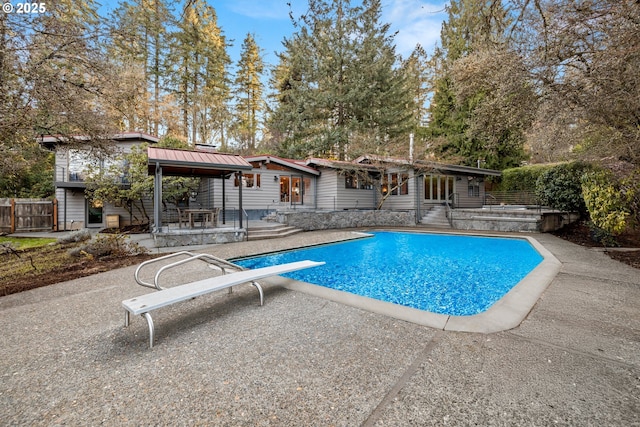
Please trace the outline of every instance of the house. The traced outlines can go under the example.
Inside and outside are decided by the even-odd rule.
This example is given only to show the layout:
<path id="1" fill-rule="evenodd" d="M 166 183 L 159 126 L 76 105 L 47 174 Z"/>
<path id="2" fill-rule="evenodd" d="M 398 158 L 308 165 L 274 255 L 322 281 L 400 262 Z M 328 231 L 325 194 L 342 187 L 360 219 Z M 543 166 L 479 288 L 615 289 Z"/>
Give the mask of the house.
<path id="1" fill-rule="evenodd" d="M 410 162 L 404 159 L 363 156 L 351 162 L 312 158 L 305 161 L 286 159 L 269 155 L 244 157 L 253 167 L 252 171 L 243 173 L 241 179 L 237 174 L 229 178 L 224 185 L 218 179 L 203 184 L 198 198 L 203 203 L 211 202 L 216 206 L 222 206 L 223 188 L 243 187 L 243 208 L 251 219 L 259 219 L 276 210 L 370 210 L 377 209 L 415 212 L 417 218 L 434 206 L 448 203 L 451 207 L 467 208 L 482 207 L 485 195 L 484 179 L 490 176 L 500 176 L 500 171 L 472 167 L 440 164 L 426 161 Z M 227 192 L 223 197 L 228 206 L 238 206 L 238 192 Z"/>
<path id="2" fill-rule="evenodd" d="M 110 163 L 110 159 L 121 153 L 129 153 L 132 147 L 143 143 L 154 144 L 158 142 L 158 138 L 147 134 L 136 132 L 128 132 L 115 135 L 108 142 L 113 151 L 108 157 L 104 157 L 92 155 L 89 144 L 90 138 L 86 136 L 63 137 L 59 136 L 43 136 L 39 142 L 48 149 L 55 151 L 55 161 L 54 176 L 55 196 L 58 201 L 58 229 L 63 230 L 73 230 L 85 228 L 104 228 L 116 224 L 107 224 L 107 218 L 118 218 L 118 225 L 130 224 L 133 220 L 125 208 L 106 204 L 102 201 L 89 198 L 86 192 L 87 186 L 86 180 L 89 164 L 98 167 L 107 167 Z M 144 201 L 145 208 L 153 209 L 152 200 Z M 123 186 L 127 184 L 123 178 Z"/>
<path id="3" fill-rule="evenodd" d="M 217 171 L 198 175 L 201 179 L 198 192 L 190 194 L 189 204 L 206 208 L 223 208 L 222 221 L 233 218 L 237 220 L 241 210 L 250 219 L 259 219 L 275 211 L 292 210 L 325 211 L 363 210 L 379 210 L 410 212 L 415 215 L 416 222 L 434 206 L 446 204 L 453 207 L 468 208 L 481 207 L 484 202 L 485 189 L 484 180 L 488 177 L 501 175 L 499 171 L 471 167 L 375 156 L 363 156 L 353 161 L 341 161 L 313 158 L 301 161 L 269 155 L 244 156 L 242 168 L 232 161 L 229 169 L 222 173 L 215 166 L 202 163 L 202 167 Z M 74 137 L 73 144 L 63 137 L 47 136 L 41 139 L 43 145 L 55 150 L 55 176 L 54 180 L 59 207 L 58 229 L 102 228 L 132 224 L 134 220 L 124 207 L 110 205 L 100 200 L 91 199 L 86 190 L 87 165 L 106 167 L 111 161 L 107 158 L 99 161 L 77 142 L 89 141 L 87 137 Z M 146 143 L 152 145 L 158 142 L 158 138 L 142 133 L 127 132 L 111 137 L 114 153 L 128 153 L 137 144 Z M 167 212 L 156 213 L 152 197 L 142 202 L 149 217 L 160 224 L 173 222 Z M 194 165 L 185 160 L 177 163 L 189 166 L 180 168 L 178 174 L 192 175 Z M 201 147 L 196 147 L 196 151 L 214 153 Z M 194 152 L 175 149 L 174 154 Z M 115 218 L 117 225 L 108 222 Z M 233 156 L 217 153 L 218 156 Z M 123 180 L 122 185 L 130 185 Z"/>
<path id="4" fill-rule="evenodd" d="M 360 157 L 351 162 L 343 162 L 320 159 L 309 159 L 306 163 L 320 170 L 322 178 L 318 189 L 319 199 L 318 208 L 339 210 L 350 209 L 382 209 L 398 211 L 415 211 L 419 218 L 421 212 L 427 211 L 434 206 L 446 204 L 458 208 L 474 208 L 483 206 L 485 194 L 485 178 L 492 176 L 500 176 L 500 171 L 464 166 L 442 164 L 426 161 L 411 162 L 407 159 L 387 158 L 369 155 Z"/>
<path id="5" fill-rule="evenodd" d="M 243 208 L 247 213 L 250 219 L 259 219 L 265 216 L 270 212 L 279 209 L 318 209 L 316 189 L 320 172 L 314 167 L 307 165 L 305 161 L 286 159 L 270 155 L 260 155 L 256 156 L 244 156 L 245 160 L 252 164 L 253 169 L 242 174 L 233 174 L 224 183 L 220 180 L 210 180 L 202 182 L 198 198 L 198 202 L 219 207 L 223 205 L 223 198 L 226 206 L 239 206 L 239 191 L 229 191 L 223 192 L 223 188 L 235 190 L 242 185 Z"/>

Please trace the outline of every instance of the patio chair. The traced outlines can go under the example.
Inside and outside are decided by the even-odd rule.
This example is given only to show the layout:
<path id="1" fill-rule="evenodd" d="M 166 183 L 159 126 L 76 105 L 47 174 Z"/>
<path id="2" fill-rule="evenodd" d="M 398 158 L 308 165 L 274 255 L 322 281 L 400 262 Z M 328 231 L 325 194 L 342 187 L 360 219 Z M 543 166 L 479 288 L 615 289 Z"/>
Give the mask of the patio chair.
<path id="1" fill-rule="evenodd" d="M 182 228 L 182 225 L 184 221 L 185 227 L 188 227 L 188 222 L 189 220 L 188 215 L 181 210 L 180 207 L 177 207 L 178 218 L 179 228 Z"/>

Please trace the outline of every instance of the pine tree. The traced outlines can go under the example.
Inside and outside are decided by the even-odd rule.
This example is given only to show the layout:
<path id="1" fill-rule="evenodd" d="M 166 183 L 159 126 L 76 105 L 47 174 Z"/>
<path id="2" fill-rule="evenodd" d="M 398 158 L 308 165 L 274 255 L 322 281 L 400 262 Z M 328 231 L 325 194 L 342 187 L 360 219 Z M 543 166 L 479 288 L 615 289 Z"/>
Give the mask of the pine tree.
<path id="1" fill-rule="evenodd" d="M 308 13 L 296 24 L 299 30 L 283 43 L 286 51 L 281 55 L 278 70 L 278 102 L 270 121 L 272 133 L 283 137 L 280 148 L 282 154 L 292 156 L 304 156 L 308 155 L 331 156 L 342 159 L 364 150 L 385 150 L 391 140 L 414 126 L 411 113 L 413 100 L 404 80 L 404 74 L 398 70 L 393 38 L 388 32 L 389 26 L 380 23 L 381 5 L 379 0 L 364 0 L 360 6 L 352 6 L 349 0 L 310 0 Z"/>
<path id="2" fill-rule="evenodd" d="M 121 84 L 122 90 L 121 95 L 124 104 L 119 107 L 123 116 L 123 128 L 139 130 L 158 135 L 163 121 L 161 109 L 164 93 L 162 89 L 166 58 L 167 30 L 173 19 L 170 11 L 164 0 L 132 0 L 131 4 L 125 1 L 113 12 L 111 19 L 113 23 L 110 29 L 111 41 L 108 51 L 122 78 Z"/>
<path id="3" fill-rule="evenodd" d="M 413 109 L 412 114 L 415 125 L 412 131 L 416 137 L 418 142 L 426 143 L 426 125 L 428 114 L 428 107 L 430 88 L 429 83 L 431 77 L 427 53 L 421 45 L 417 45 L 409 57 L 402 62 L 402 72 L 404 73 L 407 87 L 413 99 Z"/>
<path id="4" fill-rule="evenodd" d="M 264 109 L 263 93 L 263 84 L 261 80 L 264 69 L 264 65 L 260 54 L 261 52 L 253 37 L 250 33 L 245 37 L 241 50 L 241 56 L 238 62 L 236 75 L 234 83 L 235 87 L 235 102 L 236 106 L 235 121 L 235 134 L 242 148 L 251 153 L 255 151 L 257 144 L 257 136 L 259 128 L 259 118 Z"/>
<path id="5" fill-rule="evenodd" d="M 228 102 L 230 95 L 228 68 L 231 61 L 226 50 L 228 45 L 226 39 L 218 25 L 215 10 L 203 0 L 194 0 L 186 3 L 178 31 L 173 34 L 172 52 L 170 56 L 171 68 L 171 86 L 182 111 L 182 136 L 193 143 L 212 144 L 216 138 L 225 146 L 225 130 L 229 121 Z"/>

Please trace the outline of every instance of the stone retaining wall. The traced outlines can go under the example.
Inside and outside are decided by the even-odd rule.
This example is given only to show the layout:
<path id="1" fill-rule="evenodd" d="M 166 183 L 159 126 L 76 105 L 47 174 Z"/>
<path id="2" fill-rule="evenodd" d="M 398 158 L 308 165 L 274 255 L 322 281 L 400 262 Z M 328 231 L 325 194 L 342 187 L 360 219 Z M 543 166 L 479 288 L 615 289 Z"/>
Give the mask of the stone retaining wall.
<path id="1" fill-rule="evenodd" d="M 412 226 L 416 226 L 415 215 L 414 211 L 408 211 L 402 212 L 382 210 L 348 210 L 344 211 L 296 211 L 276 212 L 277 222 L 307 231 L 330 229 L 337 229 L 367 227 L 381 227 Z"/>
<path id="2" fill-rule="evenodd" d="M 242 229 L 209 229 L 197 230 L 181 229 L 179 230 L 169 230 L 153 233 L 153 236 L 156 247 L 171 247 L 216 244 L 239 242 L 246 239 L 246 230 Z"/>
<path id="3" fill-rule="evenodd" d="M 512 232 L 547 232 L 554 231 L 578 219 L 578 214 L 552 211 L 521 209 L 523 210 L 498 210 L 476 209 L 462 209 L 452 211 L 452 224 L 454 229 L 467 230 L 497 231 Z"/>

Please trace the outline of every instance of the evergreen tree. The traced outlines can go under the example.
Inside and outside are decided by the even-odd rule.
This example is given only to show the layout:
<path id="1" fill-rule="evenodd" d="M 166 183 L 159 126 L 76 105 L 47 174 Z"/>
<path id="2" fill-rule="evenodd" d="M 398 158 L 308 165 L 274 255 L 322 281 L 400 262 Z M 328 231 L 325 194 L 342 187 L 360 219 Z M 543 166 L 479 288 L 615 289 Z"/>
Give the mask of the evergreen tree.
<path id="1" fill-rule="evenodd" d="M 419 142 L 426 143 L 426 124 L 428 115 L 429 89 L 429 83 L 431 76 L 431 71 L 428 65 L 428 60 L 427 53 L 421 45 L 417 45 L 415 49 L 407 59 L 402 62 L 402 71 L 405 75 L 407 87 L 413 98 L 413 109 L 412 113 L 415 125 L 413 132 Z"/>
<path id="2" fill-rule="evenodd" d="M 257 135 L 259 128 L 259 117 L 263 110 L 263 84 L 261 80 L 264 69 L 264 65 L 260 53 L 260 49 L 251 34 L 247 34 L 243 43 L 235 79 L 235 102 L 236 106 L 235 121 L 235 134 L 242 148 L 251 153 L 255 151 L 257 144 Z"/>
<path id="3" fill-rule="evenodd" d="M 228 69 L 231 61 L 226 50 L 228 45 L 221 29 L 218 25 L 215 10 L 203 0 L 195 0 L 186 2 L 181 21 L 178 25 L 178 31 L 173 34 L 172 52 L 170 56 L 171 64 L 171 87 L 180 105 L 182 113 L 182 136 L 194 143 L 211 144 L 216 138 L 226 146 L 225 131 L 229 120 L 228 103 L 230 96 L 230 87 Z"/>
<path id="4" fill-rule="evenodd" d="M 126 101 L 120 107 L 123 118 L 123 128 L 141 130 L 155 135 L 159 134 L 162 121 L 161 105 L 163 101 L 163 77 L 167 52 L 168 28 L 174 18 L 164 0 L 132 0 L 123 2 L 112 14 L 111 41 L 108 51 L 122 78 L 122 86 L 129 94 L 121 94 Z"/>
<path id="5" fill-rule="evenodd" d="M 309 0 L 309 12 L 294 24 L 300 29 L 290 38 L 284 41 L 285 51 L 281 56 L 276 78 L 278 82 L 278 102 L 270 121 L 273 133 L 282 136 L 280 151 L 283 155 L 294 156 L 316 155 L 321 156 L 334 156 L 341 159 L 365 150 L 370 151 L 385 150 L 391 140 L 412 128 L 411 106 L 413 101 L 405 83 L 403 73 L 396 69 L 397 61 L 392 35 L 388 35 L 388 25 L 380 23 L 381 3 L 377 0 L 364 0 L 360 6 L 352 6 L 349 0 Z"/>
<path id="6" fill-rule="evenodd" d="M 506 32 L 510 23 L 508 12 L 500 2 L 492 1 L 452 0 L 447 7 L 448 19 L 442 26 L 441 35 L 442 46 L 436 50 L 434 57 L 434 93 L 430 108 L 430 120 L 427 133 L 431 150 L 437 155 L 447 160 L 471 166 L 477 165 L 478 160 L 483 160 L 486 167 L 500 168 L 518 165 L 524 157 L 524 136 L 521 130 L 500 129 L 503 138 L 499 141 L 487 140 L 487 133 L 478 132 L 477 119 L 478 107 L 497 102 L 488 88 L 477 86 L 474 93 L 465 92 L 465 96 L 460 96 L 461 92 L 456 86 L 463 81 L 452 78 L 454 72 L 464 59 L 479 52 L 503 51 L 508 50 Z M 526 121 L 517 125 L 519 128 L 527 126 Z"/>

